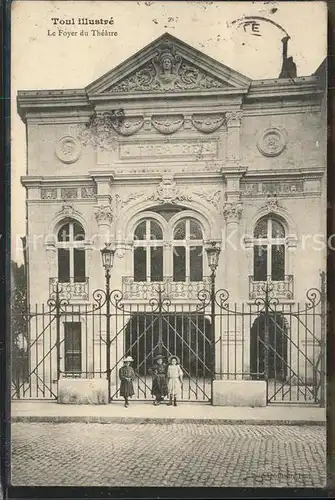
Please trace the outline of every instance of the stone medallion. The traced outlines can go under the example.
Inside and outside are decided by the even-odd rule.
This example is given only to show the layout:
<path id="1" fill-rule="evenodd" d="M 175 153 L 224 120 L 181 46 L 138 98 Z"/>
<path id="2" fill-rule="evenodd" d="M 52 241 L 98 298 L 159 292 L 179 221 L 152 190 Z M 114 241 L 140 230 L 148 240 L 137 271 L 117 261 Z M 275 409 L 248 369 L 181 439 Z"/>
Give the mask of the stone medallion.
<path id="1" fill-rule="evenodd" d="M 63 136 L 58 142 L 56 146 L 56 150 L 55 151 L 56 155 L 61 162 L 69 164 L 75 162 L 79 159 L 81 152 L 81 146 L 79 142 L 75 137 L 69 136 Z"/>
<path id="2" fill-rule="evenodd" d="M 257 145 L 260 152 L 265 156 L 270 157 L 274 157 L 280 155 L 286 147 L 286 142 L 287 140 L 285 131 L 281 129 L 277 128 L 269 128 L 263 132 L 261 137 Z"/>

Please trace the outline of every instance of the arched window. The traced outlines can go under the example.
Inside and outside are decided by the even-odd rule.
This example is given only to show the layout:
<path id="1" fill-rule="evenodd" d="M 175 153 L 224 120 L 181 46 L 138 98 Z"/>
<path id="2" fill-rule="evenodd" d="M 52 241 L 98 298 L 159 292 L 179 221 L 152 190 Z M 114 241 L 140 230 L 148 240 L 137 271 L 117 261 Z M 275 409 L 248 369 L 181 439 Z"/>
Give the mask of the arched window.
<path id="1" fill-rule="evenodd" d="M 134 281 L 163 281 L 163 232 L 161 227 L 154 219 L 147 219 L 140 222 L 136 227 L 134 233 L 134 255 L 133 259 L 134 273 Z"/>
<path id="2" fill-rule="evenodd" d="M 85 259 L 85 249 L 83 242 L 85 239 L 85 233 L 81 224 L 74 220 L 69 220 L 62 225 L 58 232 L 57 237 L 58 267 L 58 278 L 59 282 L 67 283 L 68 282 L 85 282 L 86 278 Z"/>
<path id="3" fill-rule="evenodd" d="M 172 243 L 173 249 L 173 281 L 181 282 L 189 280 L 192 281 L 203 281 L 203 235 L 201 226 L 195 219 L 181 219 L 175 226 L 173 230 L 173 239 Z"/>
<path id="4" fill-rule="evenodd" d="M 285 279 L 285 229 L 281 222 L 274 218 L 270 217 L 264 217 L 257 222 L 254 231 L 254 281 L 265 281 L 269 279 L 275 281 L 281 281 Z"/>

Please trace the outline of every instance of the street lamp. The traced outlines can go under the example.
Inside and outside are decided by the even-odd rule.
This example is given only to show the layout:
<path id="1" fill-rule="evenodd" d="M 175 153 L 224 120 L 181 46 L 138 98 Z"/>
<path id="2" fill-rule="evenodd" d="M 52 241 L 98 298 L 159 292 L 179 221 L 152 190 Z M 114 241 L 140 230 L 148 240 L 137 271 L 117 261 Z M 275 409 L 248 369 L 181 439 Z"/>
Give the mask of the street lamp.
<path id="1" fill-rule="evenodd" d="M 106 361 L 106 370 L 108 386 L 108 403 L 110 402 L 111 392 L 111 384 L 110 351 L 110 346 L 111 342 L 110 337 L 110 272 L 113 266 L 114 260 L 115 249 L 111 248 L 109 244 L 105 243 L 105 247 L 101 251 L 102 263 L 105 270 L 105 276 L 106 284 L 105 282 L 106 304 L 106 346 L 107 350 Z"/>
<path id="2" fill-rule="evenodd" d="M 210 294 L 211 304 L 211 312 L 212 334 L 212 378 L 215 379 L 215 317 L 215 284 L 216 272 L 218 265 L 221 248 L 215 241 L 209 243 L 206 249 L 208 260 L 208 264 L 211 271 L 211 290 Z"/>

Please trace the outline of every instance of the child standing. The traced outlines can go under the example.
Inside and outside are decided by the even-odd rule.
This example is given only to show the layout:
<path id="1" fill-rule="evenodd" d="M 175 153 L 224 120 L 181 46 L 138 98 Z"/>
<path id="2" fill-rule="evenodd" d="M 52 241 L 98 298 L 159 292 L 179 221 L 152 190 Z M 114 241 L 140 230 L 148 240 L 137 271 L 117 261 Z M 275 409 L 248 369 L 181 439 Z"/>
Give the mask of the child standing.
<path id="1" fill-rule="evenodd" d="M 169 363 L 167 375 L 168 377 L 168 390 L 170 399 L 168 405 L 172 406 L 172 400 L 174 406 L 177 406 L 177 397 L 181 396 L 181 392 L 183 380 L 183 372 L 180 366 L 180 362 L 178 356 L 171 356 L 169 359 Z"/>
<path id="2" fill-rule="evenodd" d="M 155 363 L 149 371 L 152 375 L 152 386 L 151 395 L 155 396 L 154 405 L 159 405 L 164 398 L 164 397 L 168 395 L 167 376 L 166 371 L 167 373 L 167 366 L 162 355 L 157 355 L 155 359 Z"/>
<path id="3" fill-rule="evenodd" d="M 119 377 L 121 382 L 120 387 L 120 396 L 124 397 L 125 403 L 125 407 L 129 406 L 128 398 L 134 396 L 133 380 L 135 380 L 135 373 L 133 369 L 129 364 L 134 361 L 132 357 L 129 356 L 124 359 L 124 366 L 121 367 L 119 371 Z"/>

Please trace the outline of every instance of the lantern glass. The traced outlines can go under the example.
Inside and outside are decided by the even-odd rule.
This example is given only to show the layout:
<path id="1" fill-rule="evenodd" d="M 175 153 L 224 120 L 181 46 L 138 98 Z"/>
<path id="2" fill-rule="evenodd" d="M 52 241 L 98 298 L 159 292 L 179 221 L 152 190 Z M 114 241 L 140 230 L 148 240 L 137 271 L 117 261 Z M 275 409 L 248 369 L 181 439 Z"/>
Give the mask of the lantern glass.
<path id="1" fill-rule="evenodd" d="M 220 251 L 221 251 L 219 246 L 218 246 L 214 243 L 213 243 L 208 247 L 206 249 L 208 259 L 208 263 L 211 270 L 211 271 L 215 271 L 217 269 L 218 265 Z"/>
<path id="2" fill-rule="evenodd" d="M 115 253 L 114 249 L 113 249 L 106 245 L 101 251 L 102 263 L 105 270 L 109 270 L 113 267 L 114 257 L 114 253 Z"/>

